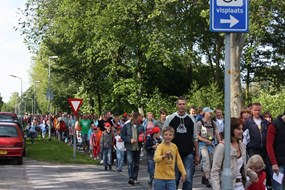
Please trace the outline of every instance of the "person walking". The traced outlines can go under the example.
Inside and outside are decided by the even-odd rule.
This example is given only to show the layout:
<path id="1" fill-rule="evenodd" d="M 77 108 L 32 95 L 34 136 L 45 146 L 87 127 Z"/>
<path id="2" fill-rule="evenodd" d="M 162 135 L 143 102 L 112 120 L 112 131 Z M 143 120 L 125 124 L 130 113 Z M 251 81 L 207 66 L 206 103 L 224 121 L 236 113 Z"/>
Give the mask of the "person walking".
<path id="1" fill-rule="evenodd" d="M 42 138 L 44 139 L 46 136 L 47 126 L 45 121 L 44 119 L 40 125 L 41 133 Z"/>
<path id="2" fill-rule="evenodd" d="M 261 113 L 262 109 L 262 105 L 259 103 L 253 103 L 251 108 L 252 116 L 248 119 L 246 121 L 244 127 L 244 131 L 248 130 L 250 140 L 246 146 L 247 151 L 249 158 L 253 155 L 258 154 L 263 158 L 266 166 L 265 169 L 267 179 L 266 180 L 266 185 L 268 190 L 270 190 L 272 185 L 272 178 L 270 166 L 271 165 L 268 161 L 268 154 L 266 150 L 266 139 L 268 127 L 268 121 L 262 117 Z"/>
<path id="3" fill-rule="evenodd" d="M 167 113 L 164 109 L 161 109 L 159 113 L 160 113 L 159 120 L 158 118 L 157 125 L 160 129 L 162 131 L 163 126 L 166 119 Z"/>
<path id="4" fill-rule="evenodd" d="M 88 114 L 84 113 L 82 119 L 80 119 L 79 124 L 81 128 L 81 132 L 82 146 L 85 154 L 86 153 L 87 153 L 89 148 L 88 133 L 89 130 L 91 126 L 91 121 L 88 117 Z"/>
<path id="5" fill-rule="evenodd" d="M 177 146 L 173 143 L 171 142 L 174 137 L 174 130 L 171 126 L 167 126 L 163 128 L 162 134 L 163 138 L 163 142 L 157 146 L 157 149 L 154 156 L 154 160 L 156 164 L 153 185 L 153 190 L 176 190 L 177 188 L 176 186 L 175 167 L 177 167 L 181 173 L 181 179 L 183 183 L 186 179 L 186 172 L 181 158 L 179 154 Z"/>
<path id="6" fill-rule="evenodd" d="M 155 163 L 153 159 L 154 158 L 154 154 L 158 145 L 161 143 L 160 134 L 160 128 L 158 127 L 154 127 L 152 130 L 151 136 L 147 137 L 146 143 L 145 145 L 147 161 L 147 165 L 148 169 L 147 170 L 149 174 L 149 177 L 148 184 L 151 185 L 153 180 L 154 176 Z"/>
<path id="7" fill-rule="evenodd" d="M 128 182 L 131 186 L 139 182 L 137 180 L 138 176 L 140 160 L 140 153 L 142 145 L 142 143 L 138 142 L 138 137 L 140 133 L 144 132 L 144 128 L 141 124 L 141 115 L 137 112 L 132 113 L 132 118 L 130 122 L 126 123 L 123 127 L 121 131 L 121 137 L 122 139 L 125 143 L 125 147 L 127 151 L 128 169 L 128 174 L 129 180 Z"/>
<path id="8" fill-rule="evenodd" d="M 265 166 L 264 162 L 261 156 L 257 154 L 251 156 L 248 161 L 246 165 L 246 173 L 248 178 L 252 180 L 249 180 L 247 190 L 267 190 L 266 185 L 265 187 L 266 181 L 266 174 L 264 170 Z"/>
<path id="9" fill-rule="evenodd" d="M 107 171 L 109 166 L 109 170 L 112 170 L 112 152 L 113 148 L 114 136 L 113 132 L 112 132 L 110 123 L 106 122 L 105 125 L 105 129 L 106 129 L 102 134 L 100 141 L 100 146 L 103 157 L 103 164 L 105 168 Z"/>
<path id="10" fill-rule="evenodd" d="M 34 144 L 34 140 L 36 137 L 36 125 L 34 121 L 32 121 L 29 129 L 30 139 L 31 137 L 31 143 Z"/>
<path id="11" fill-rule="evenodd" d="M 197 122 L 197 134 L 199 142 L 199 150 L 201 155 L 202 161 L 202 167 L 203 171 L 202 178 L 202 184 L 204 184 L 208 187 L 211 187 L 209 180 L 210 177 L 211 165 L 213 159 L 213 155 L 215 147 L 215 140 L 216 138 L 219 143 L 221 140 L 220 134 L 214 121 L 212 121 L 212 115 L 213 111 L 210 107 L 205 107 L 202 114 L 203 118 Z"/>
<path id="12" fill-rule="evenodd" d="M 195 165 L 199 163 L 199 155 L 198 142 L 196 128 L 196 122 L 194 118 L 186 113 L 186 101 L 185 97 L 181 96 L 177 98 L 176 105 L 177 111 L 167 117 L 163 127 L 171 126 L 174 130 L 175 133 L 172 141 L 178 148 L 179 153 L 183 162 L 187 175 L 185 182 L 183 182 L 182 190 L 192 190 L 193 182 L 193 173 Z M 176 185 L 178 189 L 181 176 L 181 173 L 176 166 L 175 172 L 176 178 Z"/>
<path id="13" fill-rule="evenodd" d="M 270 161 L 271 161 L 272 167 L 273 172 L 278 176 L 280 173 L 284 174 L 285 172 L 285 151 L 284 153 L 285 147 L 285 110 L 282 115 L 278 116 L 272 123 L 270 123 L 268 128 L 266 146 Z M 274 180 L 272 180 L 272 188 L 275 190 L 284 190 L 285 188 L 285 181 L 283 176 L 283 180 L 282 184 L 281 184 Z"/>
<path id="14" fill-rule="evenodd" d="M 115 137 L 115 145 L 114 147 L 116 151 L 117 165 L 117 171 L 120 172 L 122 171 L 122 168 L 124 163 L 125 147 L 124 143 L 121 137 L 121 130 L 122 126 L 120 125 L 118 125 L 117 128 L 117 133 Z"/>
<path id="15" fill-rule="evenodd" d="M 245 146 L 242 142 L 243 128 L 242 119 L 232 117 L 230 122 L 231 124 L 230 128 L 231 132 L 231 136 L 230 157 L 230 168 L 232 172 L 233 178 L 233 186 L 229 189 L 238 190 L 244 190 L 245 188 L 246 174 L 245 169 L 247 156 L 246 155 L 246 151 Z M 223 170 L 223 165 L 225 154 L 224 152 L 225 146 L 224 142 L 217 145 L 217 146 L 214 153 L 212 167 L 210 177 L 211 175 L 210 182 L 211 180 L 212 189 L 217 190 L 221 190 L 221 184 L 222 180 L 221 178 Z"/>

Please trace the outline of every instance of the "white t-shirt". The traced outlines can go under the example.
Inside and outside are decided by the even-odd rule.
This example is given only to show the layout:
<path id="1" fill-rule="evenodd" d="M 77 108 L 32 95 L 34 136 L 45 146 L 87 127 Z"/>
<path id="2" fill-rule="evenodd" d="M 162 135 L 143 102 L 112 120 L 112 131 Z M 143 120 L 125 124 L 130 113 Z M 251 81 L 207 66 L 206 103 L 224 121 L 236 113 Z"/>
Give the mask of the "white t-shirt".
<path id="1" fill-rule="evenodd" d="M 254 118 L 254 121 L 257 125 L 259 130 L 261 130 L 261 119 L 260 118 L 258 119 Z"/>
<path id="2" fill-rule="evenodd" d="M 219 133 L 224 132 L 224 120 L 222 119 L 216 119 L 216 125 Z"/>
<path id="3" fill-rule="evenodd" d="M 124 141 L 122 141 L 121 136 L 117 135 L 115 136 L 116 142 L 116 148 L 120 150 L 125 150 Z"/>

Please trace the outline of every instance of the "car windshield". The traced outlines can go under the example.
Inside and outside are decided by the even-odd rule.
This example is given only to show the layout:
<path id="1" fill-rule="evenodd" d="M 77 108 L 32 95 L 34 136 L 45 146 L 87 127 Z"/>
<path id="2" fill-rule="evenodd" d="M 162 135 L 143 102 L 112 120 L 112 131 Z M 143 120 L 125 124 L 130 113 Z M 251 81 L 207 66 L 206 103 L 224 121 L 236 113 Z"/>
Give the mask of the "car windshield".
<path id="1" fill-rule="evenodd" d="M 16 114 L 15 113 L 5 112 L 0 112 L 0 120 L 11 120 L 9 121 L 13 120 L 11 121 L 17 121 L 18 119 Z"/>
<path id="2" fill-rule="evenodd" d="M 0 126 L 0 137 L 17 137 L 18 135 L 17 128 L 16 130 L 15 126 Z"/>

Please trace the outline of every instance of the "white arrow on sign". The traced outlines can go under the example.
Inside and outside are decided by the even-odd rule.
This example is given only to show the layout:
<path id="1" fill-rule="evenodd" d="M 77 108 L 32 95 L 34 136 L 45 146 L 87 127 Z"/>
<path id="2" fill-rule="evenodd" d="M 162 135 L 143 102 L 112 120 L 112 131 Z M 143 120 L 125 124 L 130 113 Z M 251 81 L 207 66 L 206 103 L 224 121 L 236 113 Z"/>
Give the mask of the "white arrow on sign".
<path id="1" fill-rule="evenodd" d="M 239 23 L 239 20 L 238 20 L 234 17 L 231 15 L 230 14 L 230 19 L 220 19 L 220 23 L 230 23 L 230 28 L 231 28 L 238 23 Z"/>

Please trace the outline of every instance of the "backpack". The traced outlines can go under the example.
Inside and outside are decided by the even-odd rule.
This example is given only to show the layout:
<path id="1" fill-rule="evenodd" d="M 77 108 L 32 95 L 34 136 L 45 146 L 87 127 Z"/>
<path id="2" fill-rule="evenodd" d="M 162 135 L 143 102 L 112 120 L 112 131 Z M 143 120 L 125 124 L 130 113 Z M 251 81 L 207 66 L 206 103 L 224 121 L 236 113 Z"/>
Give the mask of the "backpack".
<path id="1" fill-rule="evenodd" d="M 205 137 L 201 134 L 206 132 L 207 134 L 207 127 L 204 127 L 204 121 L 201 119 L 200 119 L 196 122 L 199 122 L 199 120 L 202 124 L 201 131 L 200 129 L 199 135 L 203 137 L 203 138 L 207 138 Z M 215 132 L 216 128 L 214 123 L 212 119 L 211 121 L 211 125 L 213 129 L 213 138 L 215 136 Z"/>

